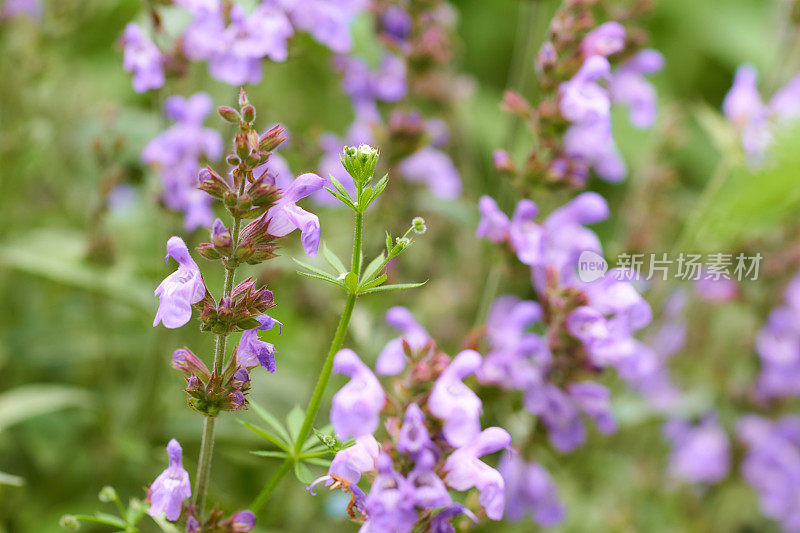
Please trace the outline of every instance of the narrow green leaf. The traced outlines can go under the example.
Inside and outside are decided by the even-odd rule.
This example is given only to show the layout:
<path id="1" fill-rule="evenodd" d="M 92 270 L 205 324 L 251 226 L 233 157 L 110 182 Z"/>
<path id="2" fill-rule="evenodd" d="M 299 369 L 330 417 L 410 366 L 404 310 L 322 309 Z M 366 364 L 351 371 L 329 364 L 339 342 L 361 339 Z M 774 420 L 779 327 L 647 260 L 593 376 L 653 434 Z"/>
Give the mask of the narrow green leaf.
<path id="1" fill-rule="evenodd" d="M 331 460 L 319 458 L 310 458 L 305 461 L 306 462 L 313 465 L 327 468 L 331 465 Z"/>
<path id="2" fill-rule="evenodd" d="M 257 451 L 251 451 L 250 453 L 254 455 L 266 457 L 285 459 L 289 455 L 285 452 L 264 450 L 264 451 L 261 450 Z"/>
<path id="3" fill-rule="evenodd" d="M 311 272 L 316 274 L 320 276 L 328 277 L 332 279 L 336 279 L 337 277 L 321 269 L 308 264 L 296 259 L 297 258 L 292 258 L 294 262 Z"/>
<path id="4" fill-rule="evenodd" d="M 300 407 L 296 406 L 288 413 L 286 420 L 286 424 L 293 442 L 297 441 L 299 433 L 305 417 L 305 412 Z"/>
<path id="5" fill-rule="evenodd" d="M 341 201 L 350 208 L 355 210 L 355 206 L 352 201 L 348 198 L 342 195 L 336 191 L 325 186 L 325 190 L 335 197 Z"/>
<path id="6" fill-rule="evenodd" d="M 366 281 L 370 281 L 374 275 L 378 273 L 380 267 L 385 259 L 385 254 L 386 253 L 382 252 L 369 263 L 364 272 L 361 279 L 362 283 Z"/>
<path id="7" fill-rule="evenodd" d="M 324 457 L 336 454 L 333 450 L 327 448 L 320 450 L 310 450 L 301 454 L 299 458 L 303 460 Z"/>
<path id="8" fill-rule="evenodd" d="M 291 441 L 289 434 L 286 429 L 277 417 L 276 417 L 263 407 L 251 400 L 250 405 L 255 413 L 267 423 L 287 444 Z"/>
<path id="9" fill-rule="evenodd" d="M 325 242 L 323 242 L 322 247 L 322 252 L 323 256 L 328 263 L 338 274 L 342 274 L 348 271 L 337 255 L 328 248 Z"/>
<path id="10" fill-rule="evenodd" d="M 299 274 L 310 278 L 322 280 L 335 285 L 343 289 L 347 290 L 347 287 L 341 282 L 335 279 L 307 272 L 297 271 Z"/>
<path id="11" fill-rule="evenodd" d="M 123 519 L 106 513 L 98 513 L 95 515 L 75 515 L 75 518 L 81 521 L 106 525 L 121 528 L 123 531 L 127 529 L 128 525 Z"/>
<path id="12" fill-rule="evenodd" d="M 280 438 L 259 427 L 252 424 L 246 421 L 238 420 L 239 422 L 251 431 L 256 434 L 280 448 L 284 450 L 288 451 L 289 447 L 287 443 L 283 442 Z"/>
<path id="13" fill-rule="evenodd" d="M 361 195 L 359 199 L 359 205 L 366 207 L 371 203 L 373 191 L 372 187 L 368 186 L 363 190 Z"/>
<path id="14" fill-rule="evenodd" d="M 362 293 L 366 290 L 376 287 L 380 285 L 386 281 L 388 277 L 386 272 L 377 278 L 359 287 L 359 292 Z"/>
<path id="15" fill-rule="evenodd" d="M 364 290 L 360 294 L 370 294 L 380 292 L 384 292 L 389 291 L 406 289 L 415 288 L 425 285 L 427 281 L 423 282 L 417 283 L 407 283 L 401 284 L 385 285 Z"/>
<path id="16" fill-rule="evenodd" d="M 337 178 L 331 174 L 329 174 L 329 178 L 331 182 L 338 192 L 346 197 L 350 199 L 349 193 Z"/>
<path id="17" fill-rule="evenodd" d="M 294 462 L 294 472 L 296 477 L 302 484 L 307 485 L 313 481 L 313 477 L 308 467 L 301 461 Z"/>

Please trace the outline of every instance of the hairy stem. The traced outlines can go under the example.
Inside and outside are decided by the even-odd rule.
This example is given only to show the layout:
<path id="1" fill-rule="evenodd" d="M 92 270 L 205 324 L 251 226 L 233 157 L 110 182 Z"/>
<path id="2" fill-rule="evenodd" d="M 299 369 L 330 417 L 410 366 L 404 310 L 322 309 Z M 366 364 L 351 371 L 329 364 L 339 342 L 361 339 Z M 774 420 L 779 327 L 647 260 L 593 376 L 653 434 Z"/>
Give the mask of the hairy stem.
<path id="1" fill-rule="evenodd" d="M 258 512 L 269 499 L 283 477 L 287 474 L 294 462 L 300 455 L 304 444 L 311 430 L 312 425 L 319 411 L 323 397 L 332 373 L 334 356 L 342 348 L 356 302 L 357 294 L 349 293 L 329 350 L 313 392 L 301 427 L 299 431 L 291 453 L 267 482 L 250 506 L 250 511 Z M 357 211 L 354 237 L 352 270 L 356 275 L 360 275 L 362 226 L 363 214 Z M 360 198 L 361 187 L 359 185 L 357 198 Z"/>
<path id="2" fill-rule="evenodd" d="M 214 443 L 215 417 L 206 415 L 204 422 L 196 481 L 194 504 L 198 514 L 198 520 L 202 523 L 202 519 L 210 475 Z M 213 370 L 216 375 L 221 374 L 224 363 L 228 333 L 216 336 Z M 227 297 L 231 294 L 235 278 L 235 268 L 226 268 L 223 289 L 223 295 Z M 232 237 L 234 250 L 238 243 L 241 226 L 241 219 L 235 216 L 233 226 Z"/>

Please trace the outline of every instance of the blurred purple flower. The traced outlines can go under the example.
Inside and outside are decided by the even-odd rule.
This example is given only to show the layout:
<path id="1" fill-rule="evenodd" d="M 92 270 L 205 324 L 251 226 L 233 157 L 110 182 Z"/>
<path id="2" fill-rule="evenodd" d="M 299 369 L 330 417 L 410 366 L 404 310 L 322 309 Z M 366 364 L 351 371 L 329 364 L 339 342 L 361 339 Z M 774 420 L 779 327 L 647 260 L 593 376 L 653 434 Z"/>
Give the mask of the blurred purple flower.
<path id="1" fill-rule="evenodd" d="M 464 350 L 455 357 L 437 379 L 433 385 L 427 403 L 429 409 L 432 414 L 444 422 L 442 430 L 447 442 L 455 447 L 462 446 L 472 441 L 480 433 L 480 416 L 482 412 L 482 402 L 478 397 L 463 381 L 466 377 L 477 372 L 481 365 L 481 355 L 473 350 Z"/>
<path id="2" fill-rule="evenodd" d="M 147 144 L 141 154 L 141 158 L 144 163 L 154 165 L 159 172 L 163 188 L 162 197 L 167 207 L 184 212 L 185 216 L 184 223 L 185 228 L 190 231 L 202 226 L 210 225 L 214 219 L 210 206 L 212 198 L 197 188 L 201 157 L 216 159 L 222 155 L 223 147 L 222 137 L 214 130 L 202 127 L 203 120 L 212 108 L 212 99 L 205 93 L 197 93 L 191 97 L 173 96 L 168 97 L 165 102 L 165 116 L 176 122 Z"/>
<path id="3" fill-rule="evenodd" d="M 445 483 L 456 490 L 461 491 L 474 487 L 479 491 L 479 502 L 483 507 L 488 517 L 493 520 L 502 520 L 505 503 L 505 487 L 503 478 L 498 471 L 490 467 L 480 460 L 481 456 L 496 452 L 509 446 L 511 442 L 511 437 L 507 431 L 498 427 L 490 427 L 485 429 L 469 441 L 469 443 L 456 449 L 447 459 L 442 469 L 446 472 Z"/>
<path id="4" fill-rule="evenodd" d="M 146 37 L 140 27 L 134 23 L 129 23 L 125 29 L 121 41 L 124 48 L 123 68 L 127 71 L 133 73 L 133 86 L 136 91 L 141 93 L 151 89 L 156 89 L 163 86 L 165 79 L 162 54 L 154 43 Z"/>
<path id="5" fill-rule="evenodd" d="M 398 375 L 405 367 L 407 359 L 404 347 L 404 341 L 414 353 L 421 350 L 431 341 L 430 335 L 414 318 L 409 310 L 401 306 L 395 306 L 388 310 L 385 317 L 386 323 L 392 328 L 400 331 L 402 335 L 389 341 L 379 355 L 375 365 L 376 373 L 380 375 Z"/>
<path id="6" fill-rule="evenodd" d="M 619 23 L 615 21 L 609 21 L 595 28 L 586 34 L 580 45 L 581 51 L 585 58 L 595 55 L 604 56 L 608 56 L 623 50 L 625 45 L 626 31 L 624 27 Z"/>
<path id="7" fill-rule="evenodd" d="M 504 480 L 505 486 L 506 504 L 504 518 L 513 521 L 518 521 L 530 513 L 541 527 L 552 527 L 564 520 L 565 510 L 558 497 L 557 489 L 549 473 L 539 463 L 525 463 L 516 451 L 510 450 L 502 455 L 498 468 Z"/>
<path id="8" fill-rule="evenodd" d="M 461 177 L 449 156 L 445 153 L 431 146 L 426 146 L 399 162 L 398 170 L 406 180 L 414 182 L 425 182 L 433 195 L 440 198 L 449 199 L 458 197 L 462 191 Z"/>
<path id="9" fill-rule="evenodd" d="M 797 273 L 787 286 L 784 293 L 784 304 L 771 311 L 765 324 L 756 337 L 756 348 L 760 358 L 762 367 L 757 383 L 757 394 L 762 398 L 794 397 L 800 395 L 800 273 Z"/>
<path id="10" fill-rule="evenodd" d="M 364 364 L 352 350 L 344 349 L 338 352 L 334 359 L 334 370 L 338 373 L 346 374 L 351 378 L 350 382 L 341 388 L 333 397 L 330 415 L 330 419 L 339 438 L 357 437 L 372 433 L 378 428 L 379 414 L 386 400 L 386 396 L 380 383 L 369 368 Z"/>
<path id="11" fill-rule="evenodd" d="M 655 120 L 657 112 L 657 95 L 652 85 L 645 79 L 644 75 L 656 73 L 663 68 L 664 59 L 660 53 L 651 49 L 646 49 L 639 52 L 615 70 L 609 81 L 609 90 L 612 101 L 616 103 L 621 103 L 628 106 L 630 122 L 638 128 L 646 128 L 652 125 Z"/>
<path id="12" fill-rule="evenodd" d="M 335 64 L 343 73 L 342 87 L 344 91 L 355 102 L 371 102 L 378 100 L 389 102 L 395 102 L 400 100 L 405 96 L 407 89 L 405 62 L 400 58 L 390 54 L 385 54 L 382 59 L 377 71 L 372 71 L 367 63 L 363 59 L 353 56 L 340 56 L 335 59 Z"/>
<path id="13" fill-rule="evenodd" d="M 466 507 L 460 504 L 452 504 L 437 513 L 431 522 L 430 529 L 430 533 L 455 533 L 455 529 L 451 522 L 454 517 L 462 514 L 471 519 L 474 523 L 478 523 L 478 518 Z"/>
<path id="14" fill-rule="evenodd" d="M 352 45 L 349 28 L 351 22 L 357 14 L 366 8 L 366 0 L 278 0 L 279 4 L 286 10 L 295 28 L 302 31 L 307 31 L 318 41 L 337 53 L 345 53 L 349 51 Z"/>
<path id="15" fill-rule="evenodd" d="M 200 301 L 205 296 L 206 290 L 199 268 L 191 257 L 183 239 L 173 235 L 167 242 L 167 262 L 170 256 L 178 262 L 178 269 L 163 280 L 155 290 L 155 294 L 159 299 L 159 306 L 153 324 L 154 328 L 160 321 L 166 327 L 172 329 L 183 326 L 191 319 L 192 311 L 192 305 Z"/>
<path id="16" fill-rule="evenodd" d="M 365 507 L 368 518 L 359 531 L 363 533 L 381 533 L 385 532 L 400 533 L 411 533 L 417 520 L 418 515 L 415 509 L 415 486 L 395 470 L 390 457 L 385 454 L 381 454 L 377 462 L 379 472 L 373 482 L 369 493 L 366 498 Z"/>
<path id="17" fill-rule="evenodd" d="M 5 18 L 12 18 L 24 15 L 34 18 L 41 18 L 43 14 L 42 4 L 40 0 L 6 0 L 0 12 L 0 19 Z"/>
<path id="18" fill-rule="evenodd" d="M 730 450 L 727 436 L 713 416 L 708 416 L 695 426 L 684 420 L 671 420 L 665 426 L 664 431 L 665 435 L 672 443 L 673 447 L 669 468 L 672 475 L 693 483 L 706 483 L 711 484 L 719 482 L 727 476 L 730 466 Z"/>
<path id="19" fill-rule="evenodd" d="M 425 420 L 425 415 L 416 403 L 412 403 L 407 407 L 400 430 L 397 442 L 397 450 L 402 453 L 405 453 L 416 460 L 424 451 L 432 448 L 432 442 L 428 431 L 424 424 Z"/>
<path id="20" fill-rule="evenodd" d="M 182 465 L 182 450 L 180 444 L 173 438 L 168 444 L 167 449 L 169 460 L 169 465 L 154 481 L 151 485 L 148 492 L 151 505 L 148 511 L 149 515 L 155 517 L 162 513 L 166 513 L 166 518 L 171 521 L 177 520 L 181 516 L 183 502 L 191 496 L 191 486 L 188 474 Z"/>

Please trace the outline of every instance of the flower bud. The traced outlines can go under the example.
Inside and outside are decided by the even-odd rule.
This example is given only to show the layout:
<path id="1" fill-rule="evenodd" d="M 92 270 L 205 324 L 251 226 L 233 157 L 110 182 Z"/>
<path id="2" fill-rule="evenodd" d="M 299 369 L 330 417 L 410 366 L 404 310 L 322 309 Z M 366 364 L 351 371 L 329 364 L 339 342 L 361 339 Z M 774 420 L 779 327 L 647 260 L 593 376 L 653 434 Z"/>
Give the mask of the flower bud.
<path id="1" fill-rule="evenodd" d="M 74 531 L 80 530 L 80 524 L 77 518 L 73 515 L 64 515 L 59 519 L 59 524 L 62 528 Z"/>
<path id="2" fill-rule="evenodd" d="M 424 219 L 421 217 L 415 217 L 412 222 L 413 231 L 418 234 L 424 234 L 427 230 Z"/>
<path id="3" fill-rule="evenodd" d="M 242 117 L 246 123 L 251 124 L 253 123 L 256 117 L 256 110 L 254 106 L 248 104 L 243 107 L 241 111 L 242 113 Z"/>
<path id="4" fill-rule="evenodd" d="M 211 236 L 211 240 L 214 246 L 221 255 L 226 256 L 231 254 L 233 245 L 232 240 L 232 236 L 230 232 L 219 218 L 217 218 L 212 225 Z"/>
<path id="5" fill-rule="evenodd" d="M 191 376 L 198 376 L 207 381 L 210 377 L 211 373 L 203 362 L 194 354 L 186 348 L 182 348 L 174 351 L 171 364 L 172 368 L 179 370 Z"/>
<path id="6" fill-rule="evenodd" d="M 363 144 L 358 147 L 344 147 L 341 157 L 341 161 L 344 167 L 353 178 L 356 183 L 366 183 L 371 179 L 378 160 L 379 154 L 377 149 L 366 144 Z"/>
<path id="7" fill-rule="evenodd" d="M 104 486 L 98 494 L 98 498 L 101 502 L 106 503 L 117 501 L 118 497 L 117 493 L 113 487 L 109 486 Z"/>
<path id="8" fill-rule="evenodd" d="M 258 141 L 258 149 L 262 152 L 270 152 L 277 148 L 282 143 L 286 140 L 285 129 L 279 124 L 277 124 L 261 135 Z"/>
<path id="9" fill-rule="evenodd" d="M 198 188 L 216 199 L 222 199 L 229 190 L 229 186 L 218 174 L 208 167 L 207 167 L 199 171 L 198 180 Z"/>
<path id="10" fill-rule="evenodd" d="M 232 154 L 231 154 L 226 157 L 226 162 L 231 166 L 238 166 L 240 162 L 240 160 L 236 155 Z"/>
<path id="11" fill-rule="evenodd" d="M 256 520 L 254 513 L 248 510 L 244 511 L 241 511 L 235 514 L 232 518 L 231 531 L 235 533 L 245 533 L 249 531 L 254 527 Z"/>
<path id="12" fill-rule="evenodd" d="M 501 172 L 513 173 L 515 169 L 515 166 L 509 154 L 504 150 L 497 149 L 493 153 L 493 162 L 496 169 Z"/>
<path id="13" fill-rule="evenodd" d="M 240 90 L 238 102 L 240 109 L 248 105 L 249 105 L 249 100 L 245 91 L 243 87 L 240 87 Z"/>
<path id="14" fill-rule="evenodd" d="M 218 112 L 223 119 L 228 122 L 233 123 L 240 123 L 240 118 L 239 113 L 231 107 L 223 106 L 218 107 Z"/>
<path id="15" fill-rule="evenodd" d="M 506 91 L 501 104 L 501 108 L 512 113 L 525 118 L 529 117 L 531 114 L 531 107 L 528 101 L 524 97 L 513 91 Z"/>
<path id="16" fill-rule="evenodd" d="M 251 151 L 247 135 L 241 132 L 236 134 L 234 143 L 236 155 L 241 159 L 245 159 L 249 155 Z"/>

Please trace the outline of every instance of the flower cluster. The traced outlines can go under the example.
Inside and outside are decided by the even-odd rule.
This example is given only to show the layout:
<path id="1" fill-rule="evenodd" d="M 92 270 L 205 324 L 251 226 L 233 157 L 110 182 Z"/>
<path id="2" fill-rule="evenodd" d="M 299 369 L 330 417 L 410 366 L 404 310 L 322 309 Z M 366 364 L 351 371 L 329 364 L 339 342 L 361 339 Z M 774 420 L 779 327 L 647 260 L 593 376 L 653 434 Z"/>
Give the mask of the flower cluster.
<path id="1" fill-rule="evenodd" d="M 43 14 L 43 10 L 41 0 L 6 0 L 0 12 L 0 19 L 7 18 L 13 18 L 23 16 L 27 16 L 33 18 L 41 18 Z"/>
<path id="2" fill-rule="evenodd" d="M 352 45 L 349 30 L 350 21 L 365 8 L 365 0 L 349 0 L 342 2 L 331 0 L 262 0 L 248 13 L 242 6 L 223 0 L 174 0 L 175 5 L 189 12 L 191 19 L 168 52 L 162 52 L 134 23 L 127 27 L 122 41 L 125 51 L 125 69 L 134 73 L 134 89 L 140 92 L 161 87 L 164 83 L 164 63 L 172 64 L 173 70 L 186 61 L 206 61 L 212 77 L 230 84 L 258 83 L 263 78 L 262 63 L 265 58 L 278 62 L 286 61 L 288 54 L 288 40 L 298 31 L 307 31 L 318 41 L 338 53 L 346 53 Z"/>
<path id="3" fill-rule="evenodd" d="M 160 323 L 169 328 L 179 328 L 191 320 L 193 308 L 199 309 L 201 329 L 216 334 L 217 341 L 213 367 L 209 367 L 187 347 L 173 353 L 172 367 L 184 373 L 189 406 L 211 420 L 221 412 L 247 408 L 246 394 L 250 387 L 250 371 L 259 364 L 271 373 L 275 373 L 275 346 L 259 338 L 258 333 L 282 324 L 264 313 L 274 305 L 273 293 L 264 287 L 257 287 L 254 278 L 248 278 L 234 286 L 234 272 L 242 263 L 257 264 L 275 257 L 279 238 L 299 228 L 303 246 L 309 255 L 316 255 L 320 238 L 320 226 L 317 217 L 299 207 L 297 201 L 322 188 L 325 180 L 313 174 L 302 174 L 283 190 L 276 185 L 276 175 L 268 168 L 272 151 L 285 140 L 282 127 L 276 126 L 259 135 L 253 125 L 257 113 L 242 89 L 239 100 L 239 110 L 222 106 L 218 110 L 222 118 L 239 126 L 230 155 L 226 159 L 231 169 L 222 175 L 207 167 L 198 173 L 196 193 L 221 200 L 234 221 L 230 229 L 218 218 L 212 223 L 209 241 L 196 248 L 205 259 L 220 262 L 226 271 L 224 292 L 217 301 L 206 286 L 199 268 L 182 239 L 176 235 L 167 241 L 167 261 L 171 256 L 178 264 L 178 269 L 164 279 L 154 293 L 160 299 L 153 326 Z M 188 476 L 180 465 L 180 446 L 173 440 L 169 446 L 170 466 L 151 487 L 151 515 L 166 511 L 168 520 L 175 520 L 182 514 L 182 504 L 190 495 Z M 202 531 L 249 531 L 256 517 L 250 512 L 241 512 L 227 519 L 216 509 L 203 521 Z M 189 505 L 186 517 L 187 531 L 200 531 L 204 501 L 200 498 L 197 509 Z M 196 107 L 196 100 L 168 102 L 168 107 L 190 115 Z M 228 334 L 243 331 L 238 344 L 226 362 L 225 347 Z M 199 481 L 207 480 L 209 460 L 204 461 L 201 453 Z M 153 153 L 169 144 L 165 141 L 147 148 Z"/>
<path id="4" fill-rule="evenodd" d="M 211 209 L 212 198 L 198 190 L 198 175 L 203 159 L 215 160 L 222 156 L 223 148 L 223 140 L 215 130 L 203 127 L 203 122 L 213 106 L 210 96 L 205 93 L 197 93 L 188 98 L 176 95 L 168 97 L 165 102 L 165 115 L 175 123 L 161 133 L 146 145 L 141 155 L 142 162 L 155 166 L 162 182 L 162 199 L 165 205 L 171 209 L 184 213 L 184 227 L 190 231 L 200 227 L 210 225 L 214 218 Z"/>
<path id="5" fill-rule="evenodd" d="M 757 88 L 758 74 L 754 67 L 745 64 L 737 70 L 732 85 L 723 102 L 722 108 L 725 116 L 731 123 L 741 138 L 741 142 L 751 164 L 763 163 L 768 148 L 772 142 L 774 129 L 781 124 L 797 120 L 800 116 L 800 75 L 795 76 L 782 88 L 775 93 L 769 103 L 765 104 L 762 100 Z"/>
<path id="6" fill-rule="evenodd" d="M 756 347 L 762 364 L 761 373 L 757 382 L 757 394 L 764 399 L 800 396 L 800 272 L 790 282 L 784 291 L 784 304 L 771 312 L 766 323 L 756 338 Z"/>
<path id="7" fill-rule="evenodd" d="M 351 55 L 337 57 L 334 64 L 343 74 L 342 87 L 353 103 L 354 119 L 344 139 L 348 145 L 371 144 L 378 138 L 386 139 L 388 165 L 395 167 L 407 181 L 425 183 L 433 195 L 442 198 L 453 198 L 460 195 L 462 188 L 461 178 L 450 157 L 441 149 L 448 140 L 447 126 L 439 119 L 425 120 L 419 112 L 393 109 L 385 122 L 377 104 L 405 102 L 416 96 L 429 97 L 438 91 L 430 92 L 434 84 L 445 87 L 444 93 L 452 92 L 452 85 L 443 80 L 433 81 L 442 70 L 433 67 L 445 63 L 449 56 L 442 57 L 446 35 L 452 25 L 452 18 L 445 3 L 433 1 L 430 6 L 417 6 L 410 12 L 392 2 L 374 1 L 372 7 L 375 18 L 375 26 L 386 47 L 380 63 L 374 71 L 362 58 Z M 337 150 L 342 141 L 332 134 L 327 134 L 319 140 L 324 153 L 319 164 L 320 175 L 334 175 L 348 190 L 352 190 L 352 182 L 338 161 Z M 414 89 L 413 95 L 409 93 L 409 87 Z"/>
<path id="8" fill-rule="evenodd" d="M 148 498 L 150 502 L 148 514 L 154 517 L 164 514 L 168 521 L 176 521 L 185 515 L 186 533 L 199 533 L 201 528 L 192 505 L 187 506 L 184 514 L 184 503 L 192 494 L 188 472 L 182 466 L 182 449 L 177 440 L 173 439 L 167 445 L 169 465 L 153 482 L 148 489 Z M 255 524 L 255 515 L 249 511 L 240 511 L 225 520 L 222 514 L 216 510 L 211 513 L 211 518 L 206 522 L 204 531 L 216 533 L 241 533 L 250 531 Z"/>
<path id="9" fill-rule="evenodd" d="M 800 503 L 797 498 L 800 480 L 800 416 L 785 416 L 773 422 L 755 415 L 750 415 L 740 419 L 737 433 L 748 449 L 742 464 L 743 477 L 758 491 L 762 513 L 768 517 L 779 522 L 785 531 L 795 531 L 800 529 Z"/>
<path id="10" fill-rule="evenodd" d="M 663 56 L 653 49 L 642 49 L 635 35 L 619 22 L 609 21 L 595 27 L 592 2 L 569 1 L 564 3 L 553 19 L 547 40 L 541 48 L 538 57 L 540 103 L 535 108 L 522 96 L 509 90 L 504 97 L 503 108 L 532 123 L 541 144 L 529 156 L 519 175 L 524 183 L 563 183 L 576 187 L 584 186 L 591 169 L 599 177 L 608 181 L 620 181 L 626 176 L 626 166 L 614 143 L 610 118 L 612 103 L 628 106 L 631 123 L 638 128 L 648 128 L 656 119 L 656 93 L 644 76 L 659 71 L 663 66 Z M 518 169 L 508 154 L 501 150 L 495 153 L 495 165 L 501 172 L 514 173 Z M 615 12 L 615 16 L 631 20 L 638 16 L 641 6 L 635 5 Z"/>
<path id="11" fill-rule="evenodd" d="M 386 531 L 409 532 L 416 527 L 438 532 L 453 531 L 450 521 L 457 515 L 465 515 L 476 522 L 479 511 L 454 502 L 448 490 L 465 491 L 476 488 L 483 514 L 493 520 L 501 520 L 505 506 L 505 483 L 500 472 L 486 464 L 480 457 L 508 448 L 512 438 L 503 428 L 491 427 L 481 430 L 482 401 L 463 381 L 477 372 L 483 362 L 481 356 L 473 350 L 464 350 L 452 359 L 440 351 L 404 308 L 395 308 L 390 311 L 391 322 L 411 335 L 414 347 L 403 338 L 393 340 L 381 358 L 400 359 L 387 366 L 395 378 L 392 397 L 388 395 L 377 378 L 352 350 L 341 350 L 334 359 L 334 369 L 351 379 L 333 398 L 330 417 L 338 438 L 354 437 L 355 444 L 336 453 L 327 475 L 315 480 L 308 488 L 323 482 L 332 489 L 340 488 L 350 493 L 351 502 L 347 510 L 353 520 L 363 523 L 362 531 Z M 366 492 L 357 485 L 365 474 L 374 475 L 370 488 Z M 379 432 L 384 435 L 381 445 L 374 435 Z M 396 353 L 400 347 L 405 354 Z"/>

